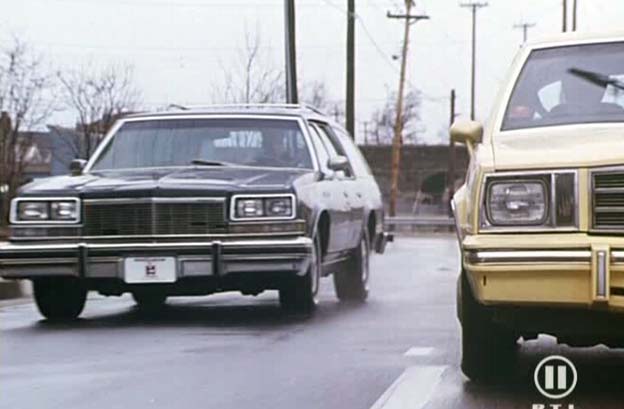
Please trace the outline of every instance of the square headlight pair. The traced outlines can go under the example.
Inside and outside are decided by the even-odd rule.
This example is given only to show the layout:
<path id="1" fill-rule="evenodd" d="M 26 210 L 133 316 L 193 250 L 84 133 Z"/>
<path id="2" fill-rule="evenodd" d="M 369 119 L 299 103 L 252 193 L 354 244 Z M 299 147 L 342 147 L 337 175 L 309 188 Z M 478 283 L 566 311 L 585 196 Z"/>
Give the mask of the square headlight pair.
<path id="1" fill-rule="evenodd" d="M 231 219 L 235 221 L 246 220 L 289 220 L 295 218 L 295 196 L 291 194 L 277 195 L 236 195 L 232 197 Z"/>
<path id="2" fill-rule="evenodd" d="M 12 201 L 10 223 L 15 224 L 56 223 L 78 223 L 80 220 L 80 201 L 76 198 L 52 198 L 48 199 L 30 198 L 17 198 Z"/>
<path id="3" fill-rule="evenodd" d="M 488 176 L 485 182 L 485 204 L 481 224 L 482 228 L 510 227 L 565 228 L 578 228 L 578 196 L 577 173 L 573 171 L 558 171 L 549 173 L 504 174 Z"/>

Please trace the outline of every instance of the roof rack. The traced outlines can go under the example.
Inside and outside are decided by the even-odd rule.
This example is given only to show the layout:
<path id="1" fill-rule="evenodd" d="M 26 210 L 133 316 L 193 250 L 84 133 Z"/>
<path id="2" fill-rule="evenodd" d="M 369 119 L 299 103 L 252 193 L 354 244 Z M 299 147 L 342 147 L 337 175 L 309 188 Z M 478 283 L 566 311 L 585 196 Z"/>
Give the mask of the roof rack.
<path id="1" fill-rule="evenodd" d="M 312 105 L 308 104 L 277 103 L 244 103 L 238 104 L 234 103 L 232 104 L 219 104 L 197 105 L 191 105 L 171 104 L 167 107 L 182 110 L 207 109 L 226 109 L 230 108 L 245 109 L 295 109 L 307 110 L 322 115 L 327 115 L 322 110 Z"/>

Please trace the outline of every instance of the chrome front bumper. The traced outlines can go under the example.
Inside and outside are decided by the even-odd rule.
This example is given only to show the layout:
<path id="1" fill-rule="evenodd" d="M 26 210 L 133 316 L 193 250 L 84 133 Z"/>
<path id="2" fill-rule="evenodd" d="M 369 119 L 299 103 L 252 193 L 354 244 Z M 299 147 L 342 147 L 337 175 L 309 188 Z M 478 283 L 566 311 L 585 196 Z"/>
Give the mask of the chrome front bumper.
<path id="1" fill-rule="evenodd" d="M 468 236 L 462 245 L 463 265 L 478 300 L 486 304 L 500 304 L 554 306 L 571 305 L 611 309 L 624 312 L 624 237 L 592 236 L 581 234 L 563 235 L 523 235 L 493 237 L 487 236 Z"/>
<path id="2" fill-rule="evenodd" d="M 592 253 L 590 249 L 559 250 L 505 250 L 489 249 L 487 250 L 470 250 L 466 251 L 466 261 L 472 265 L 491 265 L 513 263 L 575 263 L 573 262 L 589 263 L 592 257 Z"/>
<path id="3" fill-rule="evenodd" d="M 86 278 L 124 278 L 124 261 L 125 257 L 148 256 L 171 256 L 176 258 L 178 278 L 197 277 L 223 276 L 234 273 L 277 272 L 288 272 L 300 275 L 305 274 L 309 265 L 313 248 L 312 240 L 306 236 L 288 239 L 251 240 L 196 242 L 89 243 L 53 244 L 20 244 L 14 243 L 0 244 L 0 278 L 31 278 L 45 276 L 72 276 Z"/>

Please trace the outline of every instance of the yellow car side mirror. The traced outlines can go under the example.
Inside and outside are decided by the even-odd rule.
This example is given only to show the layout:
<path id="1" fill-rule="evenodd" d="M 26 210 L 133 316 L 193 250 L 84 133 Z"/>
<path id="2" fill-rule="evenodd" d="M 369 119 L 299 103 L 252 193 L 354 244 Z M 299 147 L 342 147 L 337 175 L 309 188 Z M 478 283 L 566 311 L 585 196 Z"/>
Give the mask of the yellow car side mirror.
<path id="1" fill-rule="evenodd" d="M 461 120 L 453 123 L 450 129 L 450 133 L 451 141 L 458 143 L 462 143 L 474 147 L 476 144 L 481 143 L 484 131 L 481 123 L 475 121 Z"/>

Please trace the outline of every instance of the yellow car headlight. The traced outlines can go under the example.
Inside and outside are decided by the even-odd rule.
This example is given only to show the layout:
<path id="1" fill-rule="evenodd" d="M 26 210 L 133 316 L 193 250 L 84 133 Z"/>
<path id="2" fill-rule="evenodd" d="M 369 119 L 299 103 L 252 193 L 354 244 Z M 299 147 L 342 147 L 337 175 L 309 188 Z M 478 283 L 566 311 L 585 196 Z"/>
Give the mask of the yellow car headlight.
<path id="1" fill-rule="evenodd" d="M 490 223 L 497 226 L 518 225 L 522 226 L 527 225 L 543 225 L 547 218 L 548 202 L 546 188 L 546 184 L 542 181 L 536 180 L 534 181 L 506 181 L 494 182 L 490 185 L 488 190 L 487 213 Z"/>
<path id="2" fill-rule="evenodd" d="M 567 170 L 565 171 L 539 172 L 503 172 L 487 175 L 485 179 L 485 193 L 481 216 L 481 229 L 498 229 L 508 230 L 513 229 L 578 229 L 578 179 L 576 171 Z"/>

